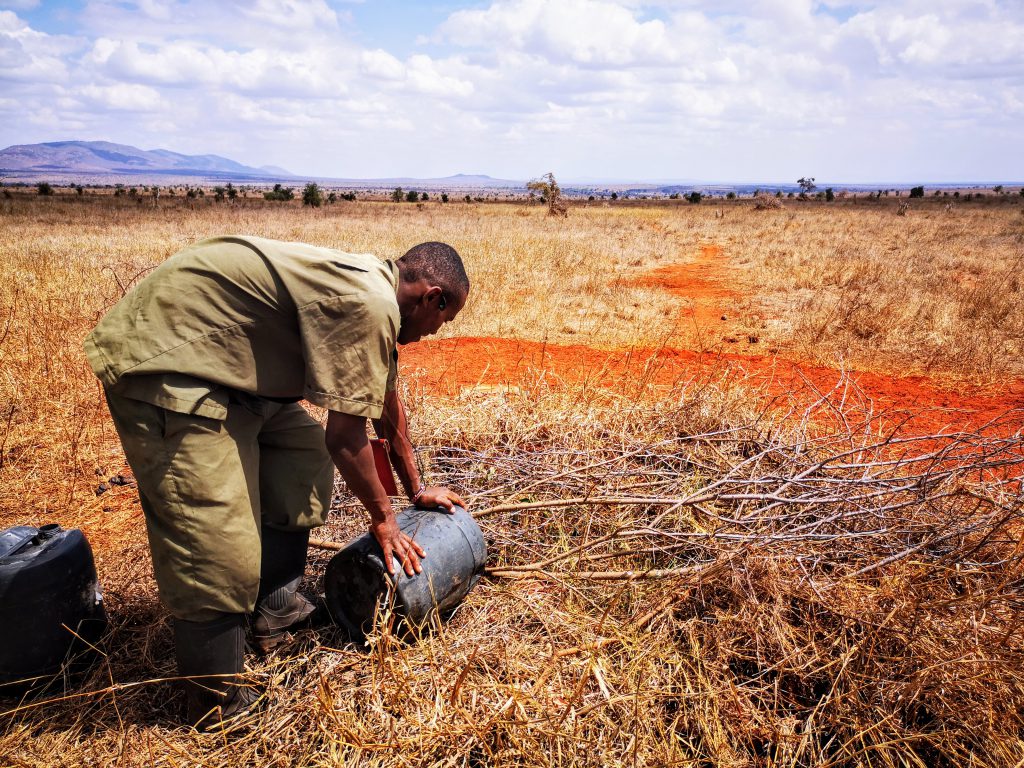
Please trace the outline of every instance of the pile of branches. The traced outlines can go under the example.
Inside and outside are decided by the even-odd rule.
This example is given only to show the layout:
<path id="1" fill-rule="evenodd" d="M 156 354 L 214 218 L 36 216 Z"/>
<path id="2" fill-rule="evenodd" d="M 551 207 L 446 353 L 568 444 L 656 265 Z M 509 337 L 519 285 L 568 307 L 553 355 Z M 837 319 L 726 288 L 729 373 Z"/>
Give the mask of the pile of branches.
<path id="1" fill-rule="evenodd" d="M 782 201 L 775 196 L 765 193 L 759 193 L 753 197 L 755 205 L 754 210 L 775 210 L 784 208 Z"/>
<path id="2" fill-rule="evenodd" d="M 581 644 L 565 636 L 551 638 L 557 654 L 598 653 L 646 642 L 690 655 L 684 672 L 668 676 L 645 695 L 633 692 L 666 721 L 666 731 L 687 754 L 725 764 L 818 765 L 1013 765 L 1024 757 L 1024 529 L 1022 413 L 1013 413 L 976 431 L 900 437 L 870 414 L 837 416 L 827 397 L 797 418 L 772 419 L 765 413 L 703 432 L 691 431 L 700 402 L 666 402 L 637 420 L 629 409 L 602 410 L 576 404 L 554 420 L 528 421 L 514 397 L 504 411 L 488 401 L 493 431 L 434 451 L 433 466 L 459 485 L 477 489 L 474 512 L 498 549 L 487 572 L 494 579 L 550 583 L 580 596 L 600 623 Z M 596 682 L 592 706 L 601 706 L 601 685 Z"/>

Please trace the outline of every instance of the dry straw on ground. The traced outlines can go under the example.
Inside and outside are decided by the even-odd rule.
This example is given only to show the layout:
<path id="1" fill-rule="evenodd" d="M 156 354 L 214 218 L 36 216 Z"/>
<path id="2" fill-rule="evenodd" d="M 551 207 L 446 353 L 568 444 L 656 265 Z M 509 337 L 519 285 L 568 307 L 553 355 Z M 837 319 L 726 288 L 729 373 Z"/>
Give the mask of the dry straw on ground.
<path id="1" fill-rule="evenodd" d="M 328 211 L 83 207 L 16 202 L 0 229 L 2 396 L 0 522 L 83 524 L 95 544 L 113 626 L 102 663 L 66 699 L 4 702 L 0 711 L 0 763 L 16 765 L 772 765 L 1015 765 L 1024 759 L 1024 562 L 1019 415 L 972 433 L 893 438 L 871 416 L 870 405 L 845 378 L 814 401 L 759 402 L 733 375 L 658 390 L 640 375 L 611 391 L 534 382 L 514 391 L 486 388 L 441 401 L 412 386 L 409 405 L 428 474 L 468 492 L 491 547 L 490 574 L 446 625 L 408 645 L 379 630 L 365 649 L 353 648 L 333 629 L 310 630 L 291 655 L 252 660 L 251 679 L 273 703 L 231 738 L 171 728 L 183 704 L 166 679 L 173 675 L 168 621 L 157 602 L 138 508 L 128 487 L 93 496 L 97 475 L 120 472 L 124 461 L 77 345 L 97 315 L 132 278 L 196 236 L 234 230 L 393 253 L 421 239 L 452 239 L 466 254 L 478 289 L 460 332 L 542 338 L 576 308 L 584 342 L 614 347 L 672 333 L 644 319 L 672 307 L 672 298 L 615 281 L 623 273 L 679 259 L 706 242 L 717 242 L 764 287 L 749 302 L 788 308 L 766 331 L 799 348 L 821 309 L 803 299 L 820 280 L 826 313 L 845 296 L 942 306 L 949 270 L 962 271 L 994 294 L 1019 253 L 1009 213 L 962 206 L 952 218 L 818 207 L 767 213 L 729 208 L 721 220 L 699 207 L 574 211 L 567 224 L 505 206 L 410 207 L 362 204 Z M 839 349 L 878 363 L 905 348 L 906 368 L 935 367 L 962 377 L 967 354 L 955 322 L 922 313 L 922 328 L 948 340 L 949 358 L 904 342 L 896 309 L 875 348 L 846 340 L 844 323 L 823 324 L 820 355 Z M 1014 370 L 1006 351 L 1017 309 L 976 316 L 989 337 L 992 370 Z M 354 501 L 339 487 L 338 511 L 321 537 L 341 541 L 364 526 Z M 957 311 L 983 299 L 964 284 L 950 299 Z M 331 552 L 316 551 L 309 569 L 311 591 Z M 634 299 L 641 304 L 633 318 L 614 316 Z M 907 261 L 874 282 L 870 270 Z"/>

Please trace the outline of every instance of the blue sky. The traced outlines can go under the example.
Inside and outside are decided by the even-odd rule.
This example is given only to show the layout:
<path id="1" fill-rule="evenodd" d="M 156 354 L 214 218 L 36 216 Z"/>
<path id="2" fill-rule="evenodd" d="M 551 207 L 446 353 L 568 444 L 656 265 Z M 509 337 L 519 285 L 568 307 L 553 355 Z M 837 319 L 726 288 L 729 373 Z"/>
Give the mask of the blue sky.
<path id="1" fill-rule="evenodd" d="M 277 164 L 303 175 L 364 178 L 482 173 L 519 180 L 552 170 L 562 179 L 583 178 L 779 182 L 807 175 L 839 183 L 1024 180 L 1021 127 L 1024 110 L 1024 4 L 1018 0 L 759 0 L 484 0 L 480 1 L 324 0 L 0 0 L 0 145 L 69 139 L 105 140 L 188 153 L 216 153 L 253 165 Z"/>

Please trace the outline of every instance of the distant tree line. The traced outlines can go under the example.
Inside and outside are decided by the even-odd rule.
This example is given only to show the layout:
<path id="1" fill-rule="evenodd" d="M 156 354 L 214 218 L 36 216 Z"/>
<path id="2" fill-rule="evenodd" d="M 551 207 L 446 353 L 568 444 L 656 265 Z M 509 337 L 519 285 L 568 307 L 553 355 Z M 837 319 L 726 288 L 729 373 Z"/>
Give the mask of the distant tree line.
<path id="1" fill-rule="evenodd" d="M 403 200 L 407 202 L 427 202 L 430 198 L 429 193 L 412 190 L 405 191 L 400 187 L 396 187 L 391 194 L 391 200 L 394 202 L 402 202 Z M 447 193 L 442 193 L 439 198 L 442 203 L 449 203 L 449 197 Z"/>

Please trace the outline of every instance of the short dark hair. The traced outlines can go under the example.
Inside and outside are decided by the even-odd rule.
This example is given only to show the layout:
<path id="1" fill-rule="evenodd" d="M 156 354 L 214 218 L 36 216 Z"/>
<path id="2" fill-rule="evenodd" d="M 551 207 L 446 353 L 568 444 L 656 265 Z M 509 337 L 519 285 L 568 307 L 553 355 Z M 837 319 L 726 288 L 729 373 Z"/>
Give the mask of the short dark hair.
<path id="1" fill-rule="evenodd" d="M 450 293 L 456 293 L 464 297 L 468 296 L 470 283 L 461 258 L 455 249 L 446 243 L 432 241 L 419 244 L 408 250 L 397 262 L 403 279 L 414 282 L 422 278 Z"/>

